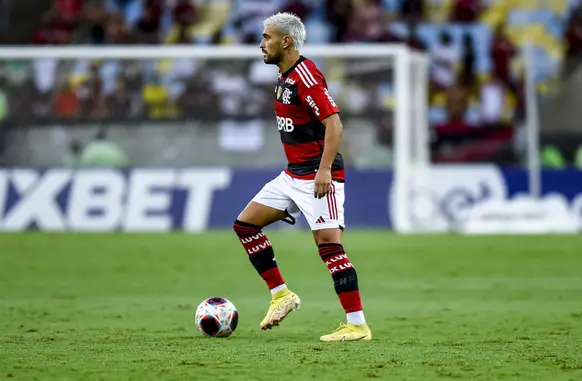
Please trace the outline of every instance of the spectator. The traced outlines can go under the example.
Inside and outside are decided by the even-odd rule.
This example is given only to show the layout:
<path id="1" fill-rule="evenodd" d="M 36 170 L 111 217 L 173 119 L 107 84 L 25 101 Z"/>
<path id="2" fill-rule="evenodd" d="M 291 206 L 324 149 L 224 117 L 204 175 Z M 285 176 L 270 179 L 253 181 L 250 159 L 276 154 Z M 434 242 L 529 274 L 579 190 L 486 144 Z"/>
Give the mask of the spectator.
<path id="1" fill-rule="evenodd" d="M 480 0 L 454 0 L 454 4 L 452 8 L 452 13 L 450 18 L 452 22 L 461 23 L 473 23 L 477 22 L 480 15 L 482 11 L 482 5 Z"/>
<path id="2" fill-rule="evenodd" d="M 79 90 L 78 95 L 81 102 L 81 110 L 83 116 L 93 118 L 105 116 L 106 112 L 103 90 L 103 82 L 100 71 L 100 64 L 96 62 L 93 62 L 90 67 L 90 71 L 87 78 L 83 82 Z"/>
<path id="3" fill-rule="evenodd" d="M 141 0 L 144 1 L 144 7 L 146 12 L 151 14 L 151 18 L 159 23 L 161 22 L 161 19 L 164 11 L 165 1 L 167 0 Z"/>
<path id="4" fill-rule="evenodd" d="M 381 117 L 375 122 L 376 128 L 376 138 L 378 142 L 381 146 L 388 147 L 392 147 L 394 134 L 393 132 L 394 118 L 392 113 L 382 113 Z"/>
<path id="5" fill-rule="evenodd" d="M 199 71 L 196 76 L 191 79 L 188 83 L 185 90 L 178 99 L 178 106 L 181 112 L 181 115 L 185 117 L 195 117 L 200 118 L 216 116 L 218 113 L 218 104 L 219 100 L 215 93 L 211 90 L 209 82 L 205 75 L 204 71 Z"/>
<path id="6" fill-rule="evenodd" d="M 84 167 L 115 168 L 119 168 L 126 167 L 128 163 L 125 153 L 113 141 L 109 140 L 105 131 L 101 130 L 96 135 L 94 140 L 87 145 L 81 154 L 80 161 L 80 165 Z"/>
<path id="7" fill-rule="evenodd" d="M 455 129 L 463 130 L 467 128 L 466 118 L 466 114 L 469 106 L 470 94 L 471 93 L 469 89 L 461 84 L 457 84 L 450 87 L 446 90 L 446 104 L 445 106 L 447 114 L 447 129 Z"/>
<path id="8" fill-rule="evenodd" d="M 144 85 L 144 80 L 142 66 L 142 62 L 138 60 L 129 60 L 127 61 L 123 61 L 122 66 L 122 71 L 121 71 L 124 81 L 126 89 L 131 98 L 135 100 L 137 105 L 141 104 L 137 100 L 141 98 L 141 90 Z"/>
<path id="9" fill-rule="evenodd" d="M 462 49 L 463 47 L 461 66 L 461 71 L 459 77 L 459 79 L 463 86 L 467 87 L 473 92 L 477 84 L 476 65 L 476 52 L 473 40 L 470 34 L 464 34 L 462 40 Z"/>
<path id="10" fill-rule="evenodd" d="M 516 48 L 509 38 L 506 33 L 505 25 L 501 23 L 496 27 L 490 51 L 491 59 L 493 63 L 493 75 L 510 90 L 515 91 L 516 87 L 511 76 L 511 60 L 517 53 Z"/>
<path id="11" fill-rule="evenodd" d="M 196 20 L 196 9 L 191 0 L 178 0 L 172 12 L 173 18 L 174 23 L 178 25 L 178 26 L 187 27 L 191 26 Z"/>
<path id="12" fill-rule="evenodd" d="M 422 20 L 424 16 L 424 0 L 402 0 L 400 7 L 400 15 L 401 19 L 406 20 L 412 20 L 418 22 Z"/>
<path id="13" fill-rule="evenodd" d="M 351 19 L 349 19 L 348 30 L 343 37 L 343 42 L 396 42 L 397 40 L 389 31 L 386 26 L 381 17 L 382 15 L 381 8 L 375 0 L 363 0 L 360 5 L 354 8 Z"/>
<path id="14" fill-rule="evenodd" d="M 432 80 L 435 91 L 443 91 L 455 83 L 455 66 L 459 59 L 459 53 L 453 44 L 451 36 L 448 32 L 444 31 L 440 34 L 439 43 L 435 47 L 431 55 L 432 71 Z"/>
<path id="15" fill-rule="evenodd" d="M 166 43 L 171 44 L 193 44 L 193 39 L 190 34 L 190 30 L 189 26 L 185 25 L 175 25 L 172 29 L 170 34 Z"/>
<path id="16" fill-rule="evenodd" d="M 167 39 L 167 43 L 174 44 L 192 44 L 194 41 L 191 32 L 191 28 L 196 20 L 196 9 L 190 0 L 177 0 L 176 6 L 172 10 L 174 24 Z"/>
<path id="17" fill-rule="evenodd" d="M 106 43 L 111 45 L 120 44 L 129 44 L 133 42 L 133 38 L 126 25 L 124 21 L 122 13 L 114 13 L 109 16 L 107 23 L 105 27 L 105 35 Z"/>
<path id="18" fill-rule="evenodd" d="M 72 37 L 72 30 L 68 24 L 61 22 L 55 10 L 53 8 L 42 16 L 41 23 L 33 35 L 31 41 L 32 43 L 41 45 L 45 44 L 49 45 L 64 44 L 68 43 Z"/>
<path id="19" fill-rule="evenodd" d="M 445 90 L 446 102 L 445 106 L 447 115 L 447 120 L 434 126 L 434 144 L 435 156 L 434 160 L 440 161 L 444 160 L 449 161 L 451 157 L 455 157 L 455 150 L 459 143 L 459 138 L 473 131 L 474 126 L 468 122 L 466 118 L 470 100 L 470 90 L 459 82 Z"/>
<path id="20" fill-rule="evenodd" d="M 62 33 L 66 33 L 70 37 L 72 37 L 81 20 L 81 15 L 83 4 L 83 0 L 55 0 L 52 9 L 49 11 L 57 29 Z"/>
<path id="21" fill-rule="evenodd" d="M 344 41 L 349 28 L 349 17 L 352 13 L 353 9 L 352 0 L 327 0 L 325 5 L 327 20 L 333 29 L 332 36 L 332 41 L 337 42 Z"/>
<path id="22" fill-rule="evenodd" d="M 31 43 L 35 45 L 54 44 L 55 40 L 53 27 L 52 22 L 47 19 L 47 17 L 43 17 L 41 23 L 34 33 L 31 39 Z"/>
<path id="23" fill-rule="evenodd" d="M 59 63 L 57 59 L 49 58 L 41 58 L 32 61 L 32 71 L 34 87 L 32 93 L 27 101 L 34 116 L 49 116 L 52 112 L 51 102 L 52 98 L 52 94 L 57 78 L 57 72 Z"/>
<path id="24" fill-rule="evenodd" d="M 562 170 L 566 168 L 566 162 L 563 156 L 558 147 L 551 145 L 546 145 L 541 148 L 539 156 L 540 156 L 540 165 L 544 168 L 558 169 L 562 169 Z"/>
<path id="25" fill-rule="evenodd" d="M 573 9 L 570 17 L 568 21 L 564 38 L 566 47 L 566 51 L 563 69 L 563 75 L 565 79 L 577 69 L 582 61 L 582 6 L 578 6 Z"/>
<path id="26" fill-rule="evenodd" d="M 142 98 L 145 105 L 146 105 L 148 117 L 155 119 L 163 118 L 169 116 L 172 111 L 170 94 L 167 87 L 162 83 L 162 79 L 158 73 L 152 73 L 151 76 L 143 88 L 142 93 Z"/>
<path id="27" fill-rule="evenodd" d="M 368 114 L 374 110 L 374 108 L 379 101 L 378 84 L 375 80 L 374 76 L 356 75 L 352 77 L 353 80 L 345 84 L 344 90 L 346 107 L 345 106 L 346 111 L 358 114 Z"/>
<path id="28" fill-rule="evenodd" d="M 505 84 L 502 79 L 497 76 L 494 71 L 489 81 L 481 86 L 480 91 L 480 103 L 481 121 L 484 126 L 497 125 L 501 122 L 505 108 Z"/>
<path id="29" fill-rule="evenodd" d="M 98 2 L 90 2 L 86 4 L 83 10 L 85 23 L 89 24 L 89 38 L 90 42 L 97 45 L 106 44 L 106 25 L 107 25 L 109 16 L 103 0 Z"/>
<path id="30" fill-rule="evenodd" d="M 105 101 L 106 103 L 107 112 L 109 117 L 118 118 L 128 118 L 132 116 L 132 102 L 130 96 L 126 90 L 126 86 L 124 78 L 120 76 L 116 78 L 115 87 L 112 93 L 107 96 Z"/>
<path id="31" fill-rule="evenodd" d="M 287 12 L 295 14 L 302 19 L 306 19 L 309 15 L 312 9 L 302 0 L 288 0 L 283 6 L 281 12 Z"/>
<path id="32" fill-rule="evenodd" d="M 407 25 L 408 23 L 408 28 L 409 34 L 406 43 L 410 48 L 421 51 L 426 51 L 426 46 L 423 41 L 419 39 L 417 31 L 417 22 L 413 19 L 409 19 Z"/>
<path id="33" fill-rule="evenodd" d="M 61 118 L 67 118 L 78 117 L 81 109 L 81 105 L 75 89 L 75 85 L 72 81 L 61 88 L 56 97 L 54 104 L 54 109 L 53 113 L 56 117 Z"/>
<path id="34" fill-rule="evenodd" d="M 95 45 L 102 45 L 106 43 L 106 36 L 105 27 L 101 24 L 96 24 L 91 27 L 90 32 L 90 36 L 89 38 L 91 43 Z"/>
<path id="35" fill-rule="evenodd" d="M 77 21 L 81 13 L 83 4 L 83 0 L 54 0 L 55 9 L 60 17 L 64 20 L 73 21 Z"/>
<path id="36" fill-rule="evenodd" d="M 160 30 L 162 9 L 160 3 L 154 0 L 147 0 L 143 11 L 143 15 L 141 19 L 139 19 L 136 25 L 135 35 L 138 43 L 145 44 L 158 44 L 160 41 Z"/>
<path id="37" fill-rule="evenodd" d="M 81 162 L 81 155 L 83 150 L 83 146 L 81 142 L 77 139 L 73 139 L 70 143 L 67 151 L 62 159 L 62 163 L 65 168 L 76 168 L 80 166 Z"/>

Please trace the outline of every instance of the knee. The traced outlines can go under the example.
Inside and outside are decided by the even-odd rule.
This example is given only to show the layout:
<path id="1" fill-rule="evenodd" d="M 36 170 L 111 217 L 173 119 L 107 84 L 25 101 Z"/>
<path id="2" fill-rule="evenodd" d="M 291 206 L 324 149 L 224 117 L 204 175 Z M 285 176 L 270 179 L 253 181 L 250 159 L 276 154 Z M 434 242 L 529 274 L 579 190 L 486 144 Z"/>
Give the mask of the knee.
<path id="1" fill-rule="evenodd" d="M 323 229 L 325 230 L 314 231 L 314 240 L 317 245 L 326 244 L 341 244 L 341 229 Z"/>
<path id="2" fill-rule="evenodd" d="M 326 244 L 333 244 L 333 243 L 337 244 L 341 243 L 339 241 L 328 236 L 324 236 L 322 237 L 316 237 L 315 241 L 317 245 Z"/>

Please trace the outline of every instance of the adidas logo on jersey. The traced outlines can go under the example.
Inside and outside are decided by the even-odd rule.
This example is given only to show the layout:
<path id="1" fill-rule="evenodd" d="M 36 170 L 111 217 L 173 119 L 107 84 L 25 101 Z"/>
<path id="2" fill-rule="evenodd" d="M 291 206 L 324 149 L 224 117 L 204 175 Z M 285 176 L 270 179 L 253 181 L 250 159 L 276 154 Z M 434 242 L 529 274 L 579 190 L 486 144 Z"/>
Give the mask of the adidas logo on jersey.
<path id="1" fill-rule="evenodd" d="M 316 221 L 316 224 L 323 223 L 327 222 L 323 219 L 324 218 L 320 216 Z"/>

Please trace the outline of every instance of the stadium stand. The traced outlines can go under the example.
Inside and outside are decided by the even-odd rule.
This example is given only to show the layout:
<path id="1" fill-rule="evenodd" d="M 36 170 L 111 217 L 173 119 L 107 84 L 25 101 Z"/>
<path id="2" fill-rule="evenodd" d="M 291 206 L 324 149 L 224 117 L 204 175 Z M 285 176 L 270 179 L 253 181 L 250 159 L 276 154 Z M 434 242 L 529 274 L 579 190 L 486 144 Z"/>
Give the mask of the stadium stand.
<path id="1" fill-rule="evenodd" d="M 478 126 L 481 146 L 477 154 L 474 146 L 468 148 L 469 154 L 457 151 L 453 156 L 439 155 L 437 161 L 477 160 L 489 156 L 512 138 L 514 128 L 524 121 L 523 60 L 519 50 L 527 43 L 534 44 L 537 67 L 535 77 L 540 96 L 544 97 L 554 88 L 560 73 L 567 75 L 579 67 L 582 18 L 577 0 L 334 0 L 64 0 L 46 3 L 35 32 L 28 40 L 33 44 L 235 44 L 242 43 L 259 44 L 263 17 L 278 11 L 291 11 L 301 16 L 307 24 L 309 43 L 366 42 L 400 42 L 428 52 L 432 58 L 430 90 L 430 120 L 440 137 L 471 135 Z M 78 62 L 65 70 L 55 62 L 45 60 L 26 67 L 21 63 L 7 63 L 3 71 L 11 73 L 7 89 L 18 89 L 18 97 L 8 96 L 7 118 L 105 118 L 172 118 L 191 115 L 197 110 L 219 107 L 220 87 L 196 76 L 196 63 L 186 61 L 174 62 L 163 61 L 147 67 L 121 62 Z M 376 89 L 382 96 L 382 103 L 389 108 L 394 104 L 393 86 L 381 82 Z M 338 97 L 345 100 L 352 99 L 347 86 Z M 9 25 L 20 25 L 22 21 L 12 17 Z M 206 96 L 199 96 L 201 88 L 206 88 Z M 252 81 L 260 81 L 260 71 Z M 491 144 L 481 144 L 488 138 Z"/>

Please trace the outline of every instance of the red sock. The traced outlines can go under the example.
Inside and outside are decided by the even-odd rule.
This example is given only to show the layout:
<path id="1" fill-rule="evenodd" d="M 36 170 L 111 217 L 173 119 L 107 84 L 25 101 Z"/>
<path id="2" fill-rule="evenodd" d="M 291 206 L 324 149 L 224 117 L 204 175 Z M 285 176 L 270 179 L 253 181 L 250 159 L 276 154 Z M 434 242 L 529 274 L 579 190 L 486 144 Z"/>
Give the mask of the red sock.
<path id="1" fill-rule="evenodd" d="M 243 222 L 236 220 L 233 227 L 247 253 L 252 264 L 271 290 L 272 289 L 285 283 L 276 263 L 275 258 L 274 251 L 269 240 L 259 227 Z"/>
<path id="2" fill-rule="evenodd" d="M 329 243 L 319 245 L 319 254 L 324 263 L 327 265 L 333 280 L 335 290 L 346 313 L 362 311 L 362 304 L 358 284 L 357 273 L 344 250 L 342 244 Z"/>

